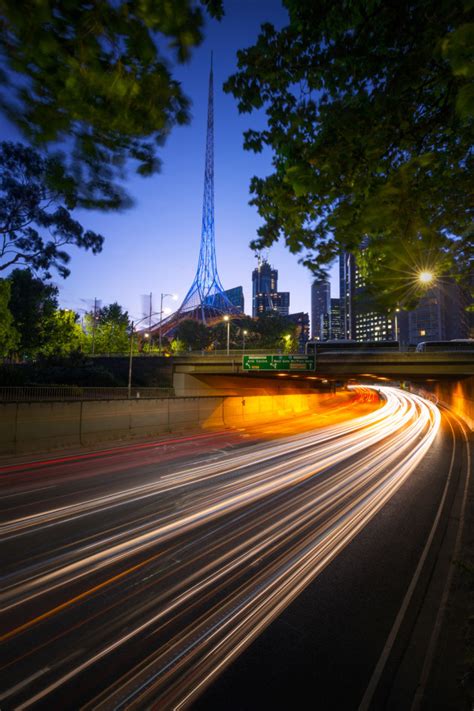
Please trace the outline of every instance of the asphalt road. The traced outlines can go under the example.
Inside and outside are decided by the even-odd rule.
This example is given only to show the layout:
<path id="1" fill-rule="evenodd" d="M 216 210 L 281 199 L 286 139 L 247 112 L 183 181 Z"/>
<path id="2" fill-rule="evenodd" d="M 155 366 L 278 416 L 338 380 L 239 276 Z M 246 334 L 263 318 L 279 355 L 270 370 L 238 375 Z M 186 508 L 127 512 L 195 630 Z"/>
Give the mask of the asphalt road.
<path id="1" fill-rule="evenodd" d="M 445 491 L 447 475 L 462 476 L 462 464 L 456 449 L 457 434 L 442 425 L 437 407 L 410 394 L 384 388 L 384 406 L 352 419 L 291 436 L 246 444 L 230 432 L 178 438 L 169 443 L 133 445 L 118 450 L 6 468 L 1 471 L 2 503 L 2 656 L 0 708 L 155 708 L 250 709 L 299 707 L 311 693 L 314 708 L 356 708 L 365 696 L 367 707 L 390 694 L 390 663 L 383 664 L 378 679 L 373 674 L 423 553 Z M 360 402 L 374 395 L 362 389 Z M 397 649 L 395 645 L 386 654 L 389 663 Z"/>

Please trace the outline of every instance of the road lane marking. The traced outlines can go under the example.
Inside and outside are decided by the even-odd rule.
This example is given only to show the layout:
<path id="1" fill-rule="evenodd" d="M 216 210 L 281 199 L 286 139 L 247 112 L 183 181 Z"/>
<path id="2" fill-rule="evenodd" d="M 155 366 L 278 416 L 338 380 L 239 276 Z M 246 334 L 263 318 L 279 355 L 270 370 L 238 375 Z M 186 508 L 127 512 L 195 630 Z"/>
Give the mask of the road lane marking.
<path id="1" fill-rule="evenodd" d="M 416 693 L 411 707 L 411 711 L 418 711 L 422 702 L 426 686 L 432 667 L 434 654 L 437 646 L 439 636 L 447 607 L 447 603 L 455 567 L 454 562 L 458 559 L 461 545 L 469 487 L 471 469 L 469 441 L 464 427 L 459 418 L 455 417 L 461 429 L 466 446 L 467 460 L 467 472 L 463 494 L 457 534 L 448 574 L 446 579 L 440 604 L 433 629 L 428 646 L 421 675 Z M 454 431 L 448 418 L 450 425 L 454 435 Z"/>
<path id="2" fill-rule="evenodd" d="M 452 476 L 456 446 L 454 441 L 448 476 L 445 485 L 440 503 L 429 535 L 416 569 L 383 649 L 357 711 L 369 711 L 373 698 L 398 635 L 417 585 L 436 532 L 441 516 L 442 511 L 447 495 Z"/>

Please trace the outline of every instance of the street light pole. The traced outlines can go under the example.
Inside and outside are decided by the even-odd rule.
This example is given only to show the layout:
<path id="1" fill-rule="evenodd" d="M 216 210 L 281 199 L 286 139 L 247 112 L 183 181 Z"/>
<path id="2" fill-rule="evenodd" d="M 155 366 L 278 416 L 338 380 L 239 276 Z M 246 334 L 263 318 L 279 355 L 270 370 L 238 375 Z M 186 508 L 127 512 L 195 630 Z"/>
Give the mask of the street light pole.
<path id="1" fill-rule="evenodd" d="M 247 334 L 248 333 L 247 330 L 243 330 L 243 352 L 245 352 L 245 337 Z"/>
<path id="2" fill-rule="evenodd" d="M 394 317 L 395 333 L 395 340 L 398 341 L 398 313 L 400 310 L 400 308 L 396 308 L 395 311 Z"/>
<path id="3" fill-rule="evenodd" d="M 230 351 L 230 319 L 228 315 L 223 316 L 224 320 L 227 324 L 227 355 L 229 355 Z"/>
<path id="4" fill-rule="evenodd" d="M 130 344 L 129 361 L 128 384 L 128 399 L 132 398 L 131 397 L 131 393 L 132 371 L 133 349 L 134 326 L 134 322 L 132 320 L 131 325 Z"/>

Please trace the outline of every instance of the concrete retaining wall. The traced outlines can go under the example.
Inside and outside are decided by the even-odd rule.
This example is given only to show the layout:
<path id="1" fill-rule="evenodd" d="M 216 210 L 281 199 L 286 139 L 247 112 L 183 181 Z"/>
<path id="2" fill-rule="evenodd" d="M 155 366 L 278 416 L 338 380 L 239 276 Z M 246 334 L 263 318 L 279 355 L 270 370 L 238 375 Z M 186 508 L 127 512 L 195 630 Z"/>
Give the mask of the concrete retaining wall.
<path id="1" fill-rule="evenodd" d="M 8 454 L 46 451 L 58 448 L 86 446 L 103 441 L 200 429 L 219 429 L 266 422 L 318 409 L 318 403 L 334 395 L 328 394 L 303 394 L 295 393 L 279 395 L 184 397 L 150 400 L 131 400 L 31 403 L 14 403 L 0 404 L 0 454 Z"/>

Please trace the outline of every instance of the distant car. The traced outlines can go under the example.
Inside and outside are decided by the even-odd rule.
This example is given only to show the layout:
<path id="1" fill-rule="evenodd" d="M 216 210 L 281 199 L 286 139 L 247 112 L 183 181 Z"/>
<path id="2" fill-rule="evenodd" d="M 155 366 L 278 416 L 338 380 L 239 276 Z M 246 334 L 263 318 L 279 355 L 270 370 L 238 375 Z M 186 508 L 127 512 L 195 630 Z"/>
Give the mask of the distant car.
<path id="1" fill-rule="evenodd" d="M 419 343 L 416 347 L 416 352 L 448 352 L 452 351 L 469 352 L 474 351 L 474 339 L 451 339 L 453 340 L 441 341 L 426 341 Z"/>

